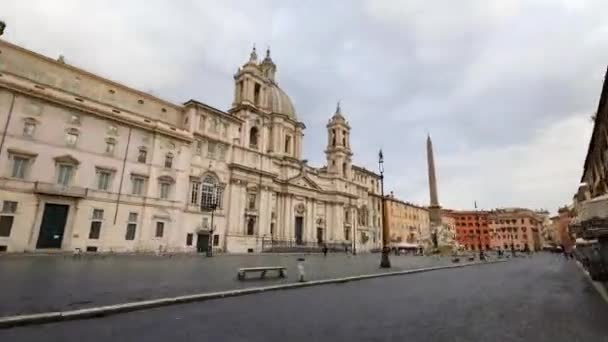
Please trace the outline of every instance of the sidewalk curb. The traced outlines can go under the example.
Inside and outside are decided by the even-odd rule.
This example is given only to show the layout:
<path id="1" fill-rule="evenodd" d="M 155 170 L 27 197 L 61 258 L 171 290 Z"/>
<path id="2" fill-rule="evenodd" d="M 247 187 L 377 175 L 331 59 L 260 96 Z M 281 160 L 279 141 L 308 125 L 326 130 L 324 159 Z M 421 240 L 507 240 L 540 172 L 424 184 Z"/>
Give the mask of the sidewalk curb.
<path id="1" fill-rule="evenodd" d="M 346 277 L 276 285 L 215 292 L 210 292 L 148 300 L 74 310 L 10 316 L 0 317 L 0 329 L 4 329 L 19 326 L 39 324 L 54 322 L 100 317 L 116 314 L 165 306 L 215 299 L 239 296 L 257 293 L 300 288 L 321 285 L 336 284 L 367 279 L 410 274 L 428 272 L 437 270 L 457 268 L 506 262 L 508 260 L 495 260 L 493 261 L 465 263 L 452 265 L 430 267 L 399 271 L 379 273 Z"/>
<path id="2" fill-rule="evenodd" d="M 591 277 L 589 273 L 582 265 L 578 260 L 576 260 L 576 264 L 585 276 L 590 283 L 595 289 L 603 300 L 608 304 L 608 292 L 606 288 L 598 282 L 594 281 Z"/>

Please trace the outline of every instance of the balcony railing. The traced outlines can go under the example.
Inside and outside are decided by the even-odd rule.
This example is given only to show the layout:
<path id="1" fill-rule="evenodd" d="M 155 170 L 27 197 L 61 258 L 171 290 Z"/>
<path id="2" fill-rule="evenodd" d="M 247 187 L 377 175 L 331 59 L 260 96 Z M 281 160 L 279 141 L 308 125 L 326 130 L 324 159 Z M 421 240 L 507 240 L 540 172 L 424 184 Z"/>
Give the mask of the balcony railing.
<path id="1" fill-rule="evenodd" d="M 34 188 L 34 192 L 40 194 L 61 196 L 68 197 L 82 198 L 86 197 L 87 193 L 87 188 L 72 186 L 67 186 L 60 184 L 48 183 L 40 182 L 36 182 Z"/>

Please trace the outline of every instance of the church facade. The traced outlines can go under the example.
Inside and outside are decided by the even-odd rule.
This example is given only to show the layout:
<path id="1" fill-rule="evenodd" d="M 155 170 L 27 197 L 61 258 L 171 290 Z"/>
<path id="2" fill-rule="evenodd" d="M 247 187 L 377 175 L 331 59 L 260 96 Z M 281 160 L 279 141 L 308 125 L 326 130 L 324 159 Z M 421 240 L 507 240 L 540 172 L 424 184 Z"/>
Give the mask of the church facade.
<path id="1" fill-rule="evenodd" d="M 203 252 L 211 248 L 216 252 L 255 253 L 283 248 L 292 249 L 313 248 L 326 244 L 365 251 L 381 247 L 381 232 L 379 175 L 354 164 L 350 141 L 350 127 L 339 105 L 327 123 L 326 165 L 320 168 L 311 167 L 301 156 L 305 126 L 287 94 L 277 85 L 275 65 L 268 51 L 261 61 L 254 50 L 249 59 L 235 74 L 234 99 L 230 110 L 224 111 L 194 100 L 176 104 L 98 76 L 65 63 L 62 58 L 53 60 L 0 39 L 0 126 L 2 136 L 0 146 L 0 251 L 17 252 L 46 250 L 116 252 Z"/>

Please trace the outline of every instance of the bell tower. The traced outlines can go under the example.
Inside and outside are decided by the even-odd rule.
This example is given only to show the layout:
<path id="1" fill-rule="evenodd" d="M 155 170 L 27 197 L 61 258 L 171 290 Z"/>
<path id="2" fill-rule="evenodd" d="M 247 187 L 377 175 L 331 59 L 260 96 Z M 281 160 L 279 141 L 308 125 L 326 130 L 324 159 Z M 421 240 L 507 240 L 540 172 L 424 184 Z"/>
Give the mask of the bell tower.
<path id="1" fill-rule="evenodd" d="M 328 135 L 328 140 L 327 147 L 325 151 L 327 159 L 327 169 L 328 173 L 335 174 L 347 179 L 350 179 L 351 175 L 352 157 L 353 154 L 350 148 L 350 126 L 342 114 L 340 103 L 338 101 L 335 113 L 329 121 L 327 125 Z"/>

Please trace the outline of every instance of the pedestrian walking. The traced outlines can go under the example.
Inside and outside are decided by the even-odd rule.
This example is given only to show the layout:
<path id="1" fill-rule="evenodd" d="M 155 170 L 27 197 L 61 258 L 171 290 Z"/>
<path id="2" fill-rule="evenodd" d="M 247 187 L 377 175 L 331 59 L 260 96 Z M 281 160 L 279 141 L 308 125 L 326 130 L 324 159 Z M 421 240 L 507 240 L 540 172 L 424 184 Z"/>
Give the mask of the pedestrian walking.
<path id="1" fill-rule="evenodd" d="M 305 282 L 305 272 L 304 263 L 305 259 L 303 258 L 298 258 L 297 261 L 298 261 L 297 265 L 298 273 L 298 281 L 301 282 Z"/>
<path id="2" fill-rule="evenodd" d="M 324 244 L 323 248 L 323 252 L 324 256 L 327 256 L 328 252 L 328 249 L 327 244 Z"/>

